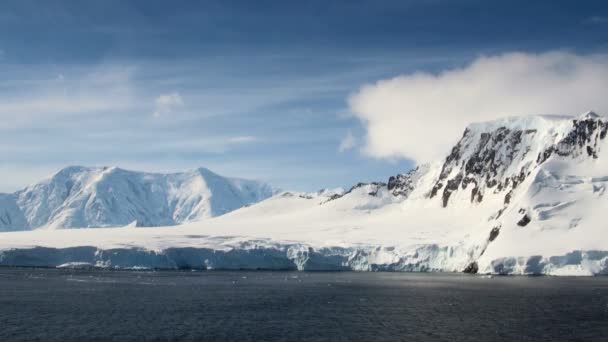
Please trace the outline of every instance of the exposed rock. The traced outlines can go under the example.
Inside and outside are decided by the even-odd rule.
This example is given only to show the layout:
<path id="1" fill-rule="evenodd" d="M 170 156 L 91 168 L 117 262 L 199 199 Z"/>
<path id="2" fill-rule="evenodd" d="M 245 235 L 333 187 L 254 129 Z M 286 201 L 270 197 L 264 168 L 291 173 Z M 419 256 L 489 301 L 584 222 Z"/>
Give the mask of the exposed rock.
<path id="1" fill-rule="evenodd" d="M 505 191 L 504 203 L 509 204 L 514 190 L 531 174 L 534 168 L 548 160 L 553 155 L 574 157 L 584 154 L 593 158 L 598 158 L 598 141 L 605 138 L 608 133 L 608 123 L 601 117 L 591 111 L 581 118 L 572 121 L 572 128 L 568 131 L 562 131 L 563 137 L 556 145 L 551 143 L 552 136 L 547 136 L 547 131 L 525 126 L 544 127 L 551 118 L 526 121 L 516 125 L 509 124 L 513 122 L 506 120 L 504 127 L 497 124 L 486 125 L 482 124 L 468 127 L 460 140 L 452 149 L 443 164 L 438 178 L 429 193 L 429 197 L 433 198 L 441 193 L 443 207 L 448 206 L 452 193 L 459 190 L 470 191 L 470 203 L 481 203 L 488 188 L 495 194 Z M 535 160 L 526 156 L 530 153 L 534 153 Z"/>
<path id="2" fill-rule="evenodd" d="M 471 262 L 470 264 L 466 266 L 466 267 L 463 271 L 464 273 L 475 274 L 478 272 L 479 268 L 477 262 Z"/>
<path id="3" fill-rule="evenodd" d="M 511 190 L 505 195 L 504 200 L 504 204 L 507 205 L 510 203 L 513 193 L 513 190 Z"/>
<path id="4" fill-rule="evenodd" d="M 495 240 L 498 236 L 500 232 L 500 227 L 494 227 L 491 231 L 489 237 L 489 241 L 491 242 Z"/>
<path id="5" fill-rule="evenodd" d="M 341 194 L 335 194 L 333 195 L 325 201 L 320 204 L 323 204 L 341 198 L 351 193 L 357 189 L 364 187 L 369 186 L 368 195 L 373 196 L 377 196 L 380 189 L 386 187 L 388 184 L 381 182 L 377 182 L 365 183 L 362 182 L 358 183 L 347 191 Z"/>
<path id="6" fill-rule="evenodd" d="M 566 137 L 557 144 L 553 150 L 560 156 L 577 156 L 585 152 L 590 156 L 597 158 L 597 148 L 598 138 L 603 140 L 606 136 L 606 132 L 608 129 L 608 123 L 604 122 L 597 114 L 590 112 L 581 119 L 577 120 L 573 120 L 573 128 Z"/>
<path id="7" fill-rule="evenodd" d="M 477 133 L 473 130 L 467 129 L 459 143 L 455 146 L 443 165 L 439 178 L 430 193 L 431 198 L 437 195 L 438 191 L 447 183 L 443 191 L 442 202 L 446 207 L 451 194 L 460 187 L 464 190 L 469 188 L 472 183 L 470 199 L 472 203 L 479 203 L 483 201 L 485 190 L 495 188 L 494 192 L 499 192 L 509 187 L 509 180 L 504 180 L 506 170 L 517 157 L 521 159 L 530 150 L 521 146 L 523 134 L 532 136 L 536 134 L 536 130 L 529 129 L 525 130 L 514 130 L 504 127 L 500 127 L 489 132 Z M 511 179 L 511 184 L 515 184 L 522 180 L 519 174 Z M 525 175 L 527 170 L 522 170 L 521 174 Z"/>
<path id="8" fill-rule="evenodd" d="M 414 188 L 411 176 L 410 177 L 411 172 L 416 170 L 412 170 L 410 173 L 404 174 L 400 174 L 396 176 L 391 176 L 388 181 L 387 186 L 388 190 L 391 191 L 394 196 L 405 196 L 409 195 Z"/>
<path id="9" fill-rule="evenodd" d="M 448 201 L 451 194 L 453 192 L 457 190 L 462 180 L 462 174 L 458 174 L 454 179 L 450 179 L 444 189 L 442 198 L 443 200 L 443 206 L 447 208 Z"/>
<path id="10" fill-rule="evenodd" d="M 331 201 L 339 198 L 343 196 L 342 194 L 334 194 L 332 195 L 331 195 L 327 201 Z"/>
<path id="11" fill-rule="evenodd" d="M 387 189 L 395 196 L 400 196 L 406 199 L 413 192 L 419 179 L 428 171 L 430 166 L 428 164 L 424 164 L 415 168 L 404 174 L 400 174 L 395 176 L 391 176 L 388 181 L 387 185 Z"/>
<path id="12" fill-rule="evenodd" d="M 526 214 L 521 218 L 521 220 L 517 222 L 517 225 L 524 227 L 530 223 L 531 222 L 531 218 Z"/>

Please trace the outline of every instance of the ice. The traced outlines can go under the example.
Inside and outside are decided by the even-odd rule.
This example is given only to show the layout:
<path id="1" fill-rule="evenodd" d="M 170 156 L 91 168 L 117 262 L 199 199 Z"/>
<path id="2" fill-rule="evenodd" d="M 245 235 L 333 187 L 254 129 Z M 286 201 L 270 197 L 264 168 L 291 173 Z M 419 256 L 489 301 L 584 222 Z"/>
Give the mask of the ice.
<path id="1" fill-rule="evenodd" d="M 608 239 L 606 235 L 606 217 L 608 198 L 604 190 L 608 182 L 607 121 L 597 114 L 571 117 L 545 116 L 503 119 L 492 122 L 470 125 L 461 139 L 444 160 L 434 162 L 392 179 L 390 191 L 386 182 L 359 184 L 349 190 L 323 191 L 311 193 L 282 192 L 267 199 L 215 217 L 181 215 L 185 222 L 177 226 L 136 229 L 132 227 L 10 232 L 0 234 L 0 265 L 58 266 L 73 263 L 86 263 L 97 267 L 138 268 L 267 269 L 384 271 L 463 271 L 490 274 L 528 274 L 583 275 L 608 274 Z M 221 180 L 211 177 L 193 178 L 182 175 L 186 180 L 172 178 L 177 185 L 187 183 L 192 192 L 179 192 L 186 199 L 206 188 L 222 189 Z M 72 183 L 98 184 L 90 182 L 91 176 L 84 175 Z M 225 208 L 226 204 L 220 201 L 204 208 Z M 184 199 L 181 208 L 195 207 Z M 130 216 L 121 226 L 135 221 Z M 253 190 L 251 199 L 259 198 Z M 108 177 L 97 172 L 95 177 Z M 526 216 L 526 224 L 518 224 Z"/>

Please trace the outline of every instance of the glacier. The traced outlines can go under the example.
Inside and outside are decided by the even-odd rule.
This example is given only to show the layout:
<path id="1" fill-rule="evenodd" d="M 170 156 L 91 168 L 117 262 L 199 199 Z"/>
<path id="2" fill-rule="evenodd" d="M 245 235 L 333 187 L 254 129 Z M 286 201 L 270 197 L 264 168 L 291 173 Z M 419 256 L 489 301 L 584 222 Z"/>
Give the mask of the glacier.
<path id="1" fill-rule="evenodd" d="M 606 236 L 606 221 L 608 174 L 607 140 L 608 120 L 592 111 L 577 117 L 551 116 L 516 117 L 469 125 L 444 160 L 423 164 L 408 172 L 391 177 L 387 182 L 360 183 L 347 190 L 320 191 L 312 193 L 282 192 L 264 200 L 212 218 L 189 220 L 172 227 L 138 228 L 126 224 L 121 228 L 67 229 L 6 232 L 0 234 L 0 265 L 66 267 L 237 269 L 342 270 L 369 271 L 430 271 L 505 274 L 591 275 L 608 274 L 608 240 Z"/>

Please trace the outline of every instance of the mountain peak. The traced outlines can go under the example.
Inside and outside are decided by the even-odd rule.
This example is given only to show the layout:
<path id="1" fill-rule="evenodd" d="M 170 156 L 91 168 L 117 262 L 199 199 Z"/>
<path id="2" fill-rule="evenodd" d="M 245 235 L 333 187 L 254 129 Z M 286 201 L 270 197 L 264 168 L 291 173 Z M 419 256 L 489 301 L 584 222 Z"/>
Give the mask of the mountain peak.
<path id="1" fill-rule="evenodd" d="M 602 116 L 591 110 L 586 112 L 581 115 L 580 119 L 597 119 L 602 117 Z"/>
<path id="2" fill-rule="evenodd" d="M 48 178 L 6 197 L 5 201 L 0 201 L 0 214 L 5 209 L 10 211 L 11 215 L 0 219 L 0 230 L 35 229 L 40 227 L 61 228 L 105 227 L 125 226 L 135 221 L 141 226 L 165 226 L 198 220 L 221 215 L 244 206 L 258 202 L 273 195 L 272 188 L 268 185 L 261 182 L 223 177 L 205 168 L 201 168 L 181 173 L 153 173 L 125 170 L 117 167 L 99 166 L 90 167 L 77 165 L 63 168 Z"/>
<path id="3" fill-rule="evenodd" d="M 546 161 L 554 154 L 558 157 L 577 157 L 582 155 L 597 159 L 599 150 L 598 142 L 606 137 L 608 125 L 601 120 L 596 120 L 601 117 L 593 112 L 587 112 L 581 119 L 577 120 L 570 117 L 542 115 L 506 118 L 469 125 L 460 141 L 456 144 L 446 159 L 438 179 L 430 194 L 431 198 L 441 193 L 444 207 L 448 205 L 452 194 L 461 193 L 463 198 L 470 198 L 470 202 L 481 202 L 485 194 L 496 194 L 505 193 L 504 202 L 509 203 L 512 191 L 528 177 L 538 166 Z"/>
<path id="4" fill-rule="evenodd" d="M 85 171 L 91 171 L 95 168 L 91 167 L 84 166 L 78 165 L 71 165 L 63 168 L 56 172 L 54 175 L 64 175 L 78 173 Z"/>
<path id="5" fill-rule="evenodd" d="M 90 173 L 111 172 L 117 170 L 123 170 L 116 166 L 89 166 L 75 165 L 71 165 L 63 168 L 58 171 L 51 176 L 51 178 L 59 177 L 64 176 L 69 176 L 86 173 Z"/>
<path id="6" fill-rule="evenodd" d="M 500 128 L 507 128 L 511 130 L 527 130 L 532 129 L 543 130 L 562 125 L 570 126 L 571 124 L 572 116 L 557 115 L 548 115 L 543 115 L 512 116 L 486 121 L 475 122 L 468 125 L 465 132 L 480 133 L 486 133 L 495 131 Z"/>
<path id="7" fill-rule="evenodd" d="M 215 176 L 213 177 L 219 176 L 219 175 L 208 168 L 204 167 L 199 167 L 194 171 L 204 176 Z"/>

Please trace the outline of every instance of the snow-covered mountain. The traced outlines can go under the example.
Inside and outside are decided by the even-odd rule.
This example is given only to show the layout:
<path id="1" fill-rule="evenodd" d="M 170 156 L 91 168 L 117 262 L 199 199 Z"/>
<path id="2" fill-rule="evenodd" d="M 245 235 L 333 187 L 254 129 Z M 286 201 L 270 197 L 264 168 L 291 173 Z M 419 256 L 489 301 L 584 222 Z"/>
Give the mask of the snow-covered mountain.
<path id="1" fill-rule="evenodd" d="M 267 198 L 273 194 L 273 189 L 266 184 L 255 181 L 225 178 L 203 168 L 181 173 L 166 174 L 135 172 L 113 167 L 88 167 L 74 166 L 65 168 L 44 181 L 26 188 L 13 194 L 0 194 L 0 230 L 23 230 L 41 228 L 69 228 L 123 226 L 130 224 L 141 226 L 165 226 L 194 221 L 220 215 Z"/>
<path id="2" fill-rule="evenodd" d="M 422 165 L 409 172 L 389 178 L 387 182 L 360 183 L 347 190 L 302 193 L 284 192 L 258 203 L 209 220 L 187 223 L 175 228 L 51 231 L 5 233 L 0 241 L 0 264 L 40 264 L 54 266 L 76 262 L 107 267 L 135 267 L 257 268 L 319 270 L 459 271 L 510 274 L 608 274 L 608 239 L 606 222 L 608 175 L 608 119 L 590 112 L 578 117 L 528 116 L 471 124 L 444 160 Z"/>

